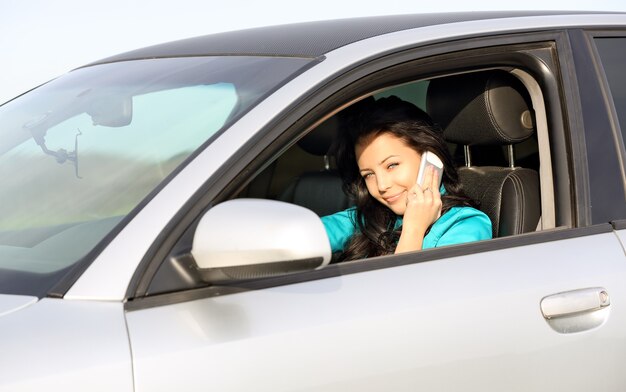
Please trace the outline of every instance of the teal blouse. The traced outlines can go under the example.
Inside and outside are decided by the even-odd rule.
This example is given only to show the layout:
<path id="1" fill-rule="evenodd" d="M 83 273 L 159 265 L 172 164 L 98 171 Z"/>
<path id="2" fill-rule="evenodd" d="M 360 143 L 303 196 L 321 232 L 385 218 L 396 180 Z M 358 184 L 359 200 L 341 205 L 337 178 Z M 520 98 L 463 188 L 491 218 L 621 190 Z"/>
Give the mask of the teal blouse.
<path id="1" fill-rule="evenodd" d="M 433 224 L 423 241 L 422 249 L 488 239 L 492 238 L 492 223 L 486 214 L 472 207 L 452 207 Z M 356 209 L 353 207 L 346 210 L 330 215 L 321 218 L 330 241 L 332 252 L 341 252 L 357 229 L 356 223 Z M 402 226 L 402 217 L 398 217 L 395 228 Z"/>

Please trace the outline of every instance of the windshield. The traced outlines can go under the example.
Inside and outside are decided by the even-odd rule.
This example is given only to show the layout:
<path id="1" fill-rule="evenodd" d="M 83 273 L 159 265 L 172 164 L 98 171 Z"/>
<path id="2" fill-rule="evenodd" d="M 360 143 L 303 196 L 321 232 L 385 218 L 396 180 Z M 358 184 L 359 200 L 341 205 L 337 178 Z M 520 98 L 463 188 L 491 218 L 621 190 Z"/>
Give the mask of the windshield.
<path id="1" fill-rule="evenodd" d="M 0 285 L 0 293 L 42 296 L 78 262 L 86 257 L 135 208 L 199 147 L 309 62 L 309 59 L 246 57 L 199 57 L 141 60 L 97 65 L 76 70 L 13 100 L 0 107 Z"/>

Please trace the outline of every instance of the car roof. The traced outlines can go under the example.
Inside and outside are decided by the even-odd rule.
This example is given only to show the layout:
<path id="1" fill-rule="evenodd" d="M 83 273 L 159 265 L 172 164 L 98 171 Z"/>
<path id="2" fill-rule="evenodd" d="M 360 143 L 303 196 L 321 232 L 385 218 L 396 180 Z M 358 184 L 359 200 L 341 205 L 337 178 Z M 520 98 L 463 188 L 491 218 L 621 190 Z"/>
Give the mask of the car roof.
<path id="1" fill-rule="evenodd" d="M 464 12 L 434 13 L 353 18 L 281 25 L 226 32 L 186 39 L 143 48 L 107 58 L 95 63 L 103 63 L 139 59 L 187 56 L 226 55 L 247 55 L 301 57 L 309 57 L 314 58 L 351 43 L 376 36 L 399 31 L 422 27 L 481 20 L 542 16 L 600 14 L 620 14 L 619 12 L 559 11 L 493 11 L 489 12 Z"/>

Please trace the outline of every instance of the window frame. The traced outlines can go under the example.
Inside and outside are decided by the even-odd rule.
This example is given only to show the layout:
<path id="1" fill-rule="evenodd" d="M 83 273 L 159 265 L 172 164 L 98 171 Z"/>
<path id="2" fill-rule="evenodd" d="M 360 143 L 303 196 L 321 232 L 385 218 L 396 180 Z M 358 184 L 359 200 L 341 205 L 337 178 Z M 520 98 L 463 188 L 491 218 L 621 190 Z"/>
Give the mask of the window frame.
<path id="1" fill-rule="evenodd" d="M 613 135 L 618 159 L 620 164 L 624 193 L 626 196 L 626 144 L 624 140 L 624 132 L 626 132 L 626 123 L 620 124 L 617 108 L 615 106 L 615 101 L 611 92 L 611 87 L 604 69 L 603 60 L 597 47 L 596 42 L 596 38 L 621 38 L 626 40 L 626 30 L 590 30 L 586 32 L 586 36 L 589 42 L 589 48 L 594 60 L 595 69 L 608 113 L 610 125 L 613 131 Z M 618 218 L 625 219 L 626 215 Z"/>
<path id="2" fill-rule="evenodd" d="M 437 44 L 400 51 L 360 64 L 324 85 L 312 96 L 305 96 L 284 110 L 285 115 L 263 129 L 258 139 L 250 140 L 240 156 L 233 157 L 222 167 L 227 168 L 211 178 L 204 187 L 205 192 L 189 202 L 179 214 L 178 221 L 170 224 L 145 256 L 127 291 L 127 298 L 149 305 L 185 301 L 198 295 L 203 296 L 219 295 L 229 292 L 276 286 L 346 274 L 465 255 L 611 231 L 611 225 L 588 226 L 586 221 L 578 219 L 576 193 L 571 188 L 574 160 L 571 153 L 569 121 L 565 107 L 568 102 L 563 97 L 562 76 L 557 57 L 569 48 L 564 29 L 555 32 L 529 33 L 477 38 Z M 251 179 L 307 132 L 361 96 L 390 85 L 458 72 L 494 68 L 521 68 L 536 80 L 544 95 L 550 139 L 556 202 L 558 206 L 557 221 L 562 228 L 406 254 L 385 256 L 349 263 L 331 265 L 321 270 L 249 282 L 232 287 L 182 289 L 178 292 L 149 297 L 151 282 L 161 264 L 174 252 L 191 246 L 178 239 L 189 238 L 203 212 L 211 206 L 226 200 L 245 186 L 246 179 Z M 553 52 L 530 54 L 534 50 L 547 48 L 551 42 Z M 469 51 L 477 55 L 473 58 L 463 57 Z M 405 74 L 397 73 L 399 67 L 405 69 Z"/>
<path id="3" fill-rule="evenodd" d="M 618 200 L 626 200 L 626 188 L 624 184 L 624 153 L 617 142 L 621 136 L 615 128 L 616 114 L 612 105 L 610 94 L 602 66 L 592 38 L 594 34 L 607 34 L 610 30 L 597 30 L 570 29 L 567 36 L 571 46 L 569 53 L 564 53 L 561 63 L 563 74 L 569 73 L 571 85 L 566 92 L 570 95 L 568 100 L 571 104 L 570 116 L 574 125 L 571 137 L 575 139 L 577 167 L 582 169 L 575 173 L 575 179 L 582 178 L 583 187 L 577 186 L 579 210 L 581 214 L 581 221 L 590 224 L 599 224 L 626 217 L 626 203 L 615 207 L 611 201 Z M 622 178 L 622 182 L 614 181 L 616 177 Z"/>

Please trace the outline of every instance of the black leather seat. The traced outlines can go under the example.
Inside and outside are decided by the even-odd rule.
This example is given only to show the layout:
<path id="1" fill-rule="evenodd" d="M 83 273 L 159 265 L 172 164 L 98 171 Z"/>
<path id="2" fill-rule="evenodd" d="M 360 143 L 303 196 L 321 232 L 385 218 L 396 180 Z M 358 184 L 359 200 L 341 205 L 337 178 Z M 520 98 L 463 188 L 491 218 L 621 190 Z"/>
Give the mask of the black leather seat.
<path id="1" fill-rule="evenodd" d="M 329 150 L 338 131 L 338 120 L 335 116 L 330 118 L 304 137 L 298 143 L 301 148 L 311 154 L 324 157 L 325 167 L 319 170 L 304 173 L 292 182 L 288 186 L 280 195 L 280 200 L 299 205 L 310 209 L 320 216 L 328 215 L 345 209 L 350 206 L 349 199 L 343 191 L 343 182 L 338 172 L 330 167 Z"/>
<path id="2" fill-rule="evenodd" d="M 493 238 L 535 231 L 541 214 L 539 176 L 535 169 L 515 167 L 513 156 L 513 145 L 531 137 L 535 131 L 529 95 L 523 84 L 514 76 L 505 71 L 493 70 L 435 79 L 430 82 L 427 94 L 427 110 L 434 120 L 444 130 L 444 138 L 449 142 L 463 146 L 465 154 L 465 166 L 459 168 L 460 179 L 467 195 L 480 202 L 480 209 L 488 215 L 493 222 Z M 509 166 L 472 166 L 472 148 L 480 149 L 485 156 L 475 157 L 482 162 L 491 159 L 501 162 L 502 151 L 508 151 Z"/>

